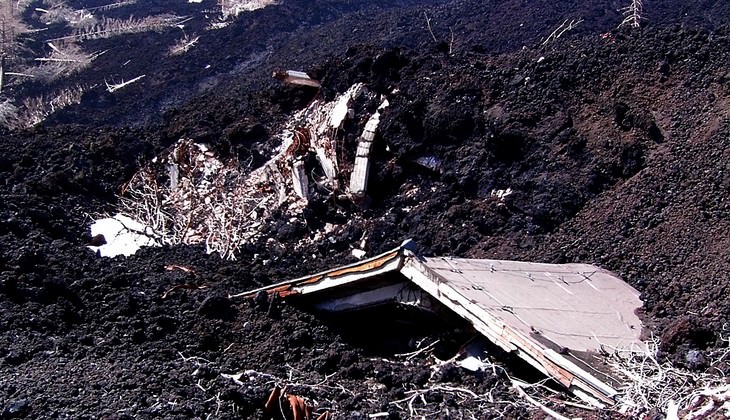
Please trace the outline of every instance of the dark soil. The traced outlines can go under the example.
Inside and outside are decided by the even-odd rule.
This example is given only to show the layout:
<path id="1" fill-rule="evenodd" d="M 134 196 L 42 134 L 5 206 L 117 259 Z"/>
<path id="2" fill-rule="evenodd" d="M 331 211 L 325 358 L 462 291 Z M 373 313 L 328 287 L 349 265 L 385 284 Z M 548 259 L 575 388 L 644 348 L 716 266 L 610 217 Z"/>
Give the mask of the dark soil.
<path id="1" fill-rule="evenodd" d="M 407 391 L 449 384 L 481 393 L 491 389 L 499 402 L 511 397 L 503 370 L 475 375 L 447 365 L 433 373 L 426 354 L 407 361 L 342 326 L 281 302 L 248 302 L 227 299 L 227 295 L 350 262 L 350 251 L 365 233 L 370 256 L 413 238 L 425 254 L 596 264 L 617 273 L 642 293 L 647 333 L 662 340 L 662 355 L 681 367 L 709 370 L 730 318 L 730 76 L 727 65 L 730 55 L 730 5 L 724 1 L 647 1 L 644 25 L 639 29 L 619 28 L 624 1 L 320 1 L 288 0 L 241 17 L 225 29 L 204 33 L 203 12 L 216 8 L 213 0 L 197 3 L 141 0 L 129 13 L 173 12 L 193 16 L 192 26 L 203 35 L 198 46 L 186 55 L 169 58 L 162 52 L 181 35 L 174 31 L 94 41 L 93 50 L 115 48 L 86 71 L 51 86 L 18 86 L 17 95 L 81 83 L 92 85 L 147 74 L 144 80 L 112 95 L 99 88 L 86 94 L 81 104 L 58 112 L 33 130 L 2 133 L 0 159 L 0 418 L 257 418 L 272 387 L 278 383 L 345 418 L 367 418 L 368 414 L 388 412 L 390 418 L 408 418 Z M 288 116 L 311 100 L 312 92 L 283 86 L 270 78 L 273 69 L 302 69 L 323 82 L 322 94 L 329 98 L 359 81 L 390 98 L 373 151 L 375 158 L 366 207 L 313 201 L 303 221 L 270 219 L 269 234 L 290 251 L 273 253 L 264 239 L 245 248 L 235 261 L 225 261 L 199 247 L 148 248 L 131 257 L 100 258 L 88 249 L 90 216 L 113 210 L 119 188 L 141 164 L 183 136 L 208 143 L 221 154 L 245 161 L 274 146 L 272 137 Z M 430 411 L 443 418 L 523 417 L 535 414 L 509 404 L 460 399 L 437 388 L 424 394 Z M 414 332 L 399 343 L 414 351 L 420 338 L 442 339 L 436 353 L 445 359 L 470 337 L 467 330 Z M 585 19 L 575 30 L 544 46 L 541 41 L 568 17 Z M 335 237 L 312 242 L 310 233 L 327 222 L 340 227 Z M 490 192 L 508 187 L 515 192 L 501 201 Z M 251 370 L 237 381 L 221 375 Z M 425 26 L 424 11 L 431 20 L 435 43 Z M 193 268 L 192 272 L 165 269 L 169 264 Z"/>

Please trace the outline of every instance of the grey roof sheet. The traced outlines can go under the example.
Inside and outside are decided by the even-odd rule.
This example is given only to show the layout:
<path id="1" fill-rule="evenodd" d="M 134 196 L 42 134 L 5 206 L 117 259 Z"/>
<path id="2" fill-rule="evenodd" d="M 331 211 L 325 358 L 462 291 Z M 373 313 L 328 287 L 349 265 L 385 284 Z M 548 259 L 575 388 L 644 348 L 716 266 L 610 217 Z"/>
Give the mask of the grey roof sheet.
<path id="1" fill-rule="evenodd" d="M 635 312 L 641 305 L 638 292 L 615 275 L 605 270 L 586 264 L 565 264 L 561 265 L 497 260 L 446 258 L 425 258 L 423 264 L 470 301 L 499 318 L 512 327 L 528 336 L 536 332 L 560 346 L 580 351 L 599 351 L 603 345 L 609 348 L 628 348 L 634 345 L 640 345 L 641 321 Z"/>

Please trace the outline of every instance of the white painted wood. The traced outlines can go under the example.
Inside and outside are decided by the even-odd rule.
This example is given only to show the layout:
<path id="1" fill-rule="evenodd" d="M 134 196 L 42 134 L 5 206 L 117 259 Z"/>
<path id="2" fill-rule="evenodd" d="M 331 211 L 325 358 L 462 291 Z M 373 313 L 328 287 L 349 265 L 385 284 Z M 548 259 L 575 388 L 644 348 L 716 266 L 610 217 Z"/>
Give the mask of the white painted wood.
<path id="1" fill-rule="evenodd" d="M 308 187 L 308 178 L 306 172 L 305 166 L 303 161 L 299 160 L 295 160 L 292 164 L 292 178 L 293 188 L 295 192 L 300 198 L 307 199 L 309 190 Z"/>

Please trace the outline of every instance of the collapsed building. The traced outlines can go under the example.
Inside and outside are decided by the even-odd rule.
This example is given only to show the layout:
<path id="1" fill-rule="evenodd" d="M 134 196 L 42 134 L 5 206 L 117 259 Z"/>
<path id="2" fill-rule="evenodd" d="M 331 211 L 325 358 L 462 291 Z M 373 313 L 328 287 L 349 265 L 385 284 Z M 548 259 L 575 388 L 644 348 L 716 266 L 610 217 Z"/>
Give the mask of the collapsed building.
<path id="1" fill-rule="evenodd" d="M 348 313 L 397 305 L 447 319 L 457 316 L 496 347 L 517 356 L 582 399 L 599 408 L 613 405 L 623 380 L 600 358 L 602 353 L 640 348 L 642 325 L 636 313 L 641 306 L 638 292 L 612 273 L 588 264 L 546 264 L 512 261 L 442 257 L 429 258 L 418 255 L 409 241 L 398 248 L 360 262 L 236 295 L 247 297 L 267 295 L 295 301 L 329 313 Z M 329 102 L 316 97 L 307 107 L 294 114 L 280 136 L 281 144 L 269 160 L 245 173 L 235 162 L 222 162 L 205 146 L 184 139 L 135 175 L 124 188 L 128 195 L 123 211 L 141 223 L 137 230 L 154 239 L 153 244 L 176 243 L 205 243 L 209 252 L 215 252 L 232 259 L 241 244 L 256 239 L 271 208 L 282 208 L 290 215 L 300 214 L 315 190 L 355 200 L 366 195 L 371 152 L 382 110 L 388 106 L 387 99 L 368 90 L 364 84 L 356 84 Z M 320 83 L 301 72 L 275 72 L 274 76 L 284 82 L 318 88 Z M 357 136 L 355 150 L 349 150 L 350 159 L 345 162 L 341 144 L 343 126 L 348 119 Z M 469 355 L 478 360 L 483 354 Z M 498 194 L 511 194 L 509 189 Z"/>
<path id="2" fill-rule="evenodd" d="M 625 381 L 604 362 L 603 353 L 641 348 L 642 323 L 637 314 L 642 303 L 636 290 L 612 273 L 589 264 L 550 264 L 499 260 L 440 257 L 424 257 L 417 254 L 411 241 L 406 241 L 402 246 L 377 256 L 352 264 L 238 294 L 231 297 L 278 297 L 325 312 L 341 314 L 382 308 L 388 305 L 403 306 L 445 317 L 456 316 L 464 320 L 492 344 L 507 352 L 514 354 L 583 400 L 596 407 L 611 407 Z M 483 349 L 472 349 L 468 357 L 481 358 Z"/>

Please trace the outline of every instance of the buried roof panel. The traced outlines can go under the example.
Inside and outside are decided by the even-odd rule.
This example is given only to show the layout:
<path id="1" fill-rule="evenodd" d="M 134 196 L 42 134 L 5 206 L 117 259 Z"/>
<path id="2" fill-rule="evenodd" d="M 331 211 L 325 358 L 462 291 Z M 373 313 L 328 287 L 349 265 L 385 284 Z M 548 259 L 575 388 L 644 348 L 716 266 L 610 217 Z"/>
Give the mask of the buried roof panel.
<path id="1" fill-rule="evenodd" d="M 401 267 L 403 258 L 403 248 L 398 248 L 362 261 L 324 271 L 319 273 L 281 282 L 229 296 L 230 298 L 241 297 L 251 297 L 262 291 L 284 295 L 305 294 L 352 284 L 356 281 L 372 277 L 383 273 L 397 270 Z"/>
<path id="2" fill-rule="evenodd" d="M 525 334 L 538 333 L 560 346 L 579 351 L 600 351 L 602 346 L 613 348 L 625 348 L 640 344 L 641 322 L 634 311 L 641 306 L 638 292 L 610 272 L 585 264 L 552 265 L 525 262 L 447 258 L 425 258 L 422 264 L 470 301 L 491 312 L 517 330 Z"/>
<path id="3" fill-rule="evenodd" d="M 386 301 L 396 301 L 406 304 L 421 304 L 427 300 L 422 297 L 410 300 L 399 296 L 409 280 L 413 286 L 410 290 L 420 290 L 473 325 L 476 330 L 502 349 L 513 352 L 545 374 L 551 376 L 577 395 L 598 406 L 613 403 L 615 379 L 601 372 L 603 368 L 597 358 L 584 356 L 598 353 L 604 349 L 628 349 L 640 344 L 641 322 L 635 312 L 641 305 L 638 292 L 612 273 L 587 264 L 546 264 L 512 261 L 448 258 L 425 258 L 415 255 L 405 244 L 399 248 L 358 263 L 243 293 L 236 296 L 251 296 L 262 291 L 284 295 L 307 295 L 318 300 L 314 306 L 328 310 L 350 310 Z"/>

